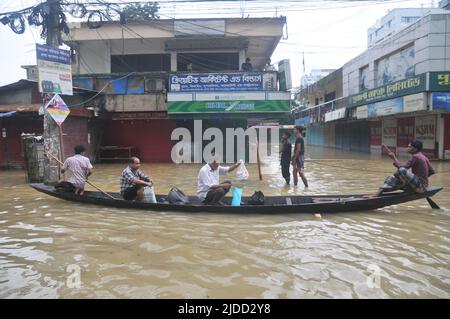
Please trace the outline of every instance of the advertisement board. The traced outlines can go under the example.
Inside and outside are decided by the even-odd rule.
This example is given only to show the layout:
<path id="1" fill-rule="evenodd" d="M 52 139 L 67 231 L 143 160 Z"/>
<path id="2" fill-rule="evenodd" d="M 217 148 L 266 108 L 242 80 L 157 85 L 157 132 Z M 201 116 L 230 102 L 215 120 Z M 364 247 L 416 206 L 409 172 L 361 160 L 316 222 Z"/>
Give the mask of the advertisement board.
<path id="1" fill-rule="evenodd" d="M 432 93 L 432 109 L 435 110 L 450 110 L 450 93 Z"/>
<path id="2" fill-rule="evenodd" d="M 291 71 L 290 65 L 290 61 L 289 59 L 285 59 L 280 61 L 278 65 L 279 73 L 279 81 L 280 91 L 284 91 L 288 90 L 292 88 Z"/>
<path id="3" fill-rule="evenodd" d="M 356 118 L 359 119 L 363 119 L 368 118 L 368 105 L 364 105 L 364 106 L 357 107 L 356 112 Z"/>
<path id="4" fill-rule="evenodd" d="M 426 116 L 416 117 L 415 122 L 415 138 L 423 142 L 423 148 L 431 150 L 435 148 L 436 134 L 436 118 L 435 114 L 430 116 Z"/>
<path id="5" fill-rule="evenodd" d="M 344 118 L 346 114 L 346 108 L 342 108 L 337 110 L 329 112 L 325 114 L 325 122 L 333 121 L 336 120 Z"/>
<path id="6" fill-rule="evenodd" d="M 371 104 L 368 105 L 368 117 L 371 118 L 390 115 L 400 113 L 404 112 L 403 111 L 403 98 L 399 97 L 401 98 L 397 98 L 383 101 Z"/>
<path id="7" fill-rule="evenodd" d="M 36 44 L 36 48 L 38 72 L 38 84 L 39 92 L 44 93 L 53 93 L 67 95 L 73 95 L 71 61 L 71 55 L 69 50 L 64 50 L 45 45 Z"/>
<path id="8" fill-rule="evenodd" d="M 403 111 L 404 113 L 411 112 L 426 110 L 427 105 L 426 100 L 426 94 L 422 92 L 423 93 L 412 94 L 414 95 L 408 95 L 403 97 Z"/>
<path id="9" fill-rule="evenodd" d="M 429 90 L 432 91 L 450 91 L 450 73 L 449 71 L 446 71 L 442 72 L 430 72 L 429 75 Z"/>
<path id="10" fill-rule="evenodd" d="M 259 112 L 263 113 L 272 112 L 290 112 L 290 100 L 240 100 L 234 101 L 219 100 L 215 101 L 176 101 L 168 102 L 168 114 L 185 113 L 224 113 L 247 112 Z"/>
<path id="11" fill-rule="evenodd" d="M 426 85 L 426 78 L 425 74 L 421 74 L 416 76 L 412 77 L 385 85 L 371 90 L 365 91 L 349 96 L 348 101 L 349 107 L 357 106 L 395 98 L 407 95 L 425 91 Z"/>
<path id="12" fill-rule="evenodd" d="M 276 73 L 269 73 L 265 74 L 261 72 L 247 72 L 243 73 L 185 73 L 171 74 L 169 77 L 169 92 L 203 92 L 207 91 L 211 92 L 224 91 L 230 92 L 237 91 L 263 91 L 264 87 L 263 83 L 267 83 L 271 82 L 266 78 L 269 76 L 275 77 L 275 84 L 276 82 Z"/>

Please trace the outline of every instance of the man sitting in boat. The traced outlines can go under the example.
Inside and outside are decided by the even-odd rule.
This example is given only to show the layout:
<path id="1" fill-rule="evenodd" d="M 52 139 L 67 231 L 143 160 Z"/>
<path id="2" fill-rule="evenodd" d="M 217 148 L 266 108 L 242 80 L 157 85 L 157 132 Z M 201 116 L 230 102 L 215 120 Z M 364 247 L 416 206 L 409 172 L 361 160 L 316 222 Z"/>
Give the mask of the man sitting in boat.
<path id="1" fill-rule="evenodd" d="M 84 156 L 85 151 L 85 147 L 82 145 L 76 145 L 74 148 L 74 155 L 66 159 L 61 169 L 61 172 L 63 175 L 66 171 L 69 176 L 65 181 L 70 183 L 74 186 L 74 190 L 75 194 L 84 195 L 84 189 L 87 179 L 92 173 L 91 169 L 93 168 L 88 157 Z"/>
<path id="2" fill-rule="evenodd" d="M 407 152 L 411 154 L 411 158 L 405 163 L 400 163 L 393 152 L 388 149 L 385 145 L 383 145 L 388 151 L 388 156 L 394 160 L 393 165 L 399 169 L 395 172 L 393 176 L 386 177 L 384 184 L 379 189 L 375 196 L 380 196 L 383 192 L 396 190 L 400 189 L 408 191 L 413 191 L 419 193 L 423 193 L 428 186 L 428 178 L 436 172 L 431 165 L 429 160 L 422 152 L 423 145 L 421 141 L 417 140 L 413 140 L 408 144 Z"/>
<path id="3" fill-rule="evenodd" d="M 129 165 L 123 170 L 120 180 L 120 192 L 125 200 L 133 200 L 142 201 L 144 198 L 144 189 L 146 186 L 151 187 L 154 185 L 153 181 L 140 170 L 140 159 L 136 157 L 131 157 Z"/>
<path id="4" fill-rule="evenodd" d="M 198 177 L 197 197 L 205 204 L 210 205 L 225 205 L 221 201 L 226 194 L 231 188 L 231 181 L 226 181 L 220 184 L 220 179 L 219 175 L 225 175 L 234 170 L 241 164 L 238 162 L 229 167 L 220 166 L 220 161 L 219 157 L 213 154 L 207 164 L 202 167 L 199 172 Z"/>

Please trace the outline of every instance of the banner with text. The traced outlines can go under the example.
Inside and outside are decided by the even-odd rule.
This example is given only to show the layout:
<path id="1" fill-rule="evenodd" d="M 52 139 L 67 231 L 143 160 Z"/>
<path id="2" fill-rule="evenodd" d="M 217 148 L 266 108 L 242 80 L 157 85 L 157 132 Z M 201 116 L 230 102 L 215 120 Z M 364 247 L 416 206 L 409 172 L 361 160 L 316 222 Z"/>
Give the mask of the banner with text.
<path id="1" fill-rule="evenodd" d="M 432 109 L 435 110 L 450 110 L 450 93 L 432 93 Z"/>
<path id="2" fill-rule="evenodd" d="M 416 117 L 415 122 L 415 138 L 423 142 L 423 149 L 435 149 L 436 133 L 436 116 L 432 115 L 433 116 L 428 116 Z"/>
<path id="3" fill-rule="evenodd" d="M 400 113 L 404 112 L 403 111 L 403 98 L 400 97 L 395 99 L 387 100 L 371 104 L 368 105 L 368 117 L 371 118 L 390 115 Z"/>
<path id="4" fill-rule="evenodd" d="M 432 91 L 450 91 L 450 72 L 448 71 L 446 72 L 430 72 L 429 75 L 429 90 Z"/>
<path id="5" fill-rule="evenodd" d="M 73 95 L 72 80 L 71 55 L 69 50 L 64 50 L 45 45 L 36 44 L 36 49 L 39 81 L 38 82 L 39 91 L 43 93 L 53 93 L 67 95 Z"/>
<path id="6" fill-rule="evenodd" d="M 251 112 L 259 112 L 263 113 L 270 112 L 290 112 L 290 100 L 240 100 L 236 101 L 178 101 L 168 102 L 168 114 L 187 113 L 228 113 Z"/>
<path id="7" fill-rule="evenodd" d="M 348 101 L 348 106 L 352 107 L 376 102 L 416 93 L 425 91 L 426 87 L 426 78 L 425 74 L 421 74 L 414 77 L 399 81 L 380 87 L 353 95 L 349 96 Z"/>
<path id="8" fill-rule="evenodd" d="M 253 91 L 274 90 L 276 89 L 276 73 L 250 72 L 246 73 L 201 73 L 197 74 L 193 73 L 185 74 L 171 74 L 169 77 L 169 92 L 191 92 L 214 91 L 226 91 L 230 92 L 235 91 Z"/>

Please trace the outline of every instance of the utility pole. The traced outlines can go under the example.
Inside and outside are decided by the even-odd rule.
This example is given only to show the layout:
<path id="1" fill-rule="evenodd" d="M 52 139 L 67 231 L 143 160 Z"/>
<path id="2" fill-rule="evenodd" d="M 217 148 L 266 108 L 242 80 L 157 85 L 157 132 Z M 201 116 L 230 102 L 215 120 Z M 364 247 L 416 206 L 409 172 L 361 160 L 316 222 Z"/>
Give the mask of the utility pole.
<path id="1" fill-rule="evenodd" d="M 60 137 L 60 128 L 46 110 L 44 110 L 44 131 L 43 135 L 44 141 L 44 151 L 51 153 L 53 155 L 58 157 L 63 161 L 63 155 L 60 150 L 61 150 L 62 134 Z M 49 11 L 49 19 L 46 21 L 47 25 L 47 35 L 46 44 L 55 48 L 59 48 L 60 40 L 59 19 L 60 5 L 59 0 L 47 0 L 46 4 Z M 47 155 L 44 159 L 44 184 L 54 185 L 59 181 L 60 171 L 58 163 L 52 158 Z M 47 103 L 48 101 L 43 102 Z"/>

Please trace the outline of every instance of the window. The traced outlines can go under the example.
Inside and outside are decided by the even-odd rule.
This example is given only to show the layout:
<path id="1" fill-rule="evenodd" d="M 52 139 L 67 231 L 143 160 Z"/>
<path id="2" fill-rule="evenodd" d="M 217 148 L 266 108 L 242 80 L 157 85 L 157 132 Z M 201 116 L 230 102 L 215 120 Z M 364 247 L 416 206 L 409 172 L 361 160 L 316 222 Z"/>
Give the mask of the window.
<path id="1" fill-rule="evenodd" d="M 111 55 L 111 73 L 132 72 L 140 72 L 163 71 L 170 71 L 170 54 L 136 54 L 132 55 Z"/>
<path id="2" fill-rule="evenodd" d="M 231 71 L 229 70 L 238 71 L 239 69 L 239 53 L 224 53 L 218 52 L 216 53 L 179 53 L 177 61 L 177 71 L 189 71 L 187 67 L 190 63 L 192 66 L 192 71 L 195 72 L 222 71 Z"/>
<path id="3" fill-rule="evenodd" d="M 411 23 L 418 20 L 421 17 L 417 16 L 403 16 L 405 17 L 401 17 L 401 22 L 404 23 Z"/>

